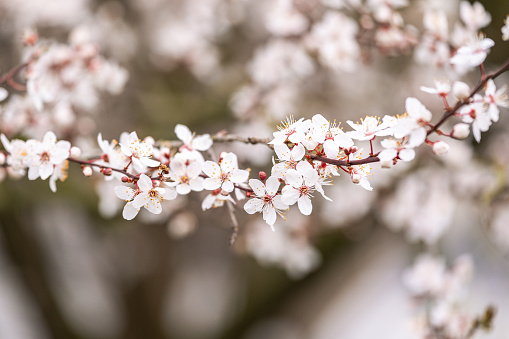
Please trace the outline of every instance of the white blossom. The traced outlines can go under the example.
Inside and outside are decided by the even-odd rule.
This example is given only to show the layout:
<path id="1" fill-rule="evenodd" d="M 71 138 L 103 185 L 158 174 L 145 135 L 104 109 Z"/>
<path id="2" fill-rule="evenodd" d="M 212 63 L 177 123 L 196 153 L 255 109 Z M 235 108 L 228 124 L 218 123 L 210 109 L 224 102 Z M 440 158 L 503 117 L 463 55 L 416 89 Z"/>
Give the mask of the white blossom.
<path id="1" fill-rule="evenodd" d="M 399 139 L 409 135 L 409 140 L 408 142 L 409 146 L 414 147 L 421 145 L 425 140 L 427 135 L 427 131 L 425 127 L 431 120 L 432 114 L 418 99 L 410 97 L 406 99 L 405 105 L 407 114 L 398 119 L 397 124 L 393 127 L 394 133 L 394 137 Z"/>
<path id="2" fill-rule="evenodd" d="M 499 112 L 500 112 L 498 107 L 503 107 L 507 108 L 509 105 L 507 94 L 506 95 L 507 85 L 497 90 L 494 82 L 491 78 L 487 83 L 486 86 L 484 99 L 488 106 L 488 112 L 492 121 L 496 123 L 499 119 Z"/>
<path id="3" fill-rule="evenodd" d="M 282 202 L 288 205 L 294 205 L 297 201 L 300 212 L 305 215 L 310 215 L 312 211 L 311 195 L 314 190 L 319 178 L 317 171 L 306 161 L 302 161 L 297 165 L 296 169 L 289 169 L 286 174 L 285 178 L 287 185 L 284 186 L 282 190 Z"/>
<path id="4" fill-rule="evenodd" d="M 176 158 L 174 158 L 170 163 L 170 173 L 165 176 L 173 180 L 170 182 L 165 182 L 166 185 L 170 187 L 175 187 L 178 194 L 184 195 L 188 194 L 191 190 L 196 191 L 203 191 L 203 179 L 200 175 L 202 171 L 202 165 L 197 161 L 192 161 Z"/>
<path id="5" fill-rule="evenodd" d="M 120 140 L 120 145 L 122 153 L 126 156 L 130 158 L 133 164 L 135 171 L 139 172 L 143 172 L 149 167 L 158 167 L 160 163 L 158 161 L 151 159 L 153 152 L 153 146 L 145 141 L 141 141 L 138 137 L 136 132 L 131 132 L 130 134 L 122 133 Z"/>
<path id="6" fill-rule="evenodd" d="M 398 122 L 396 118 L 391 116 L 385 115 L 381 123 L 378 117 L 371 116 L 361 119 L 361 123 L 354 123 L 348 119 L 347 123 L 355 130 L 346 133 L 350 138 L 358 140 L 371 140 L 378 136 L 385 136 L 392 135 L 393 131 L 392 129 Z"/>
<path id="7" fill-rule="evenodd" d="M 132 220 L 138 213 L 141 207 L 145 208 L 150 212 L 156 214 L 160 214 L 162 210 L 161 202 L 165 200 L 171 200 L 176 198 L 177 194 L 174 189 L 170 188 L 155 187 L 151 179 L 146 174 L 141 174 L 136 184 L 137 188 L 136 190 L 126 186 L 116 186 L 114 190 L 117 197 L 126 201 L 127 202 L 123 210 L 123 217 L 127 220 Z"/>
<path id="8" fill-rule="evenodd" d="M 494 46 L 494 41 L 490 39 L 480 36 L 469 39 L 467 43 L 459 48 L 454 56 L 450 59 L 450 63 L 461 67 L 474 67 L 478 66 L 482 64 L 486 58 L 490 48 Z"/>
<path id="9" fill-rule="evenodd" d="M 282 210 L 288 209 L 288 206 L 282 202 L 281 195 L 278 194 L 278 189 L 280 185 L 278 178 L 271 176 L 266 179 L 266 184 L 263 184 L 259 179 L 249 179 L 249 185 L 253 190 L 255 197 L 250 199 L 245 203 L 244 208 L 247 213 L 252 214 L 256 212 L 263 212 L 263 220 L 274 230 L 274 224 L 276 220 L 276 214 L 282 215 Z"/>
<path id="10" fill-rule="evenodd" d="M 211 161 L 206 161 L 202 167 L 203 172 L 210 178 L 204 178 L 203 185 L 204 189 L 213 190 L 220 188 L 227 192 L 232 192 L 234 188 L 234 184 L 244 183 L 248 178 L 249 172 L 245 170 L 241 170 L 237 168 L 237 158 L 234 153 L 229 152 L 223 155 L 219 165 Z"/>
<path id="11" fill-rule="evenodd" d="M 42 142 L 34 139 L 30 139 L 25 143 L 27 154 L 24 160 L 24 164 L 29 168 L 28 173 L 28 177 L 30 180 L 34 180 L 39 177 L 44 180 L 51 176 L 53 173 L 55 165 L 59 165 L 65 161 L 69 156 L 71 145 L 68 141 L 57 141 L 55 134 L 49 130 L 44 136 Z"/>

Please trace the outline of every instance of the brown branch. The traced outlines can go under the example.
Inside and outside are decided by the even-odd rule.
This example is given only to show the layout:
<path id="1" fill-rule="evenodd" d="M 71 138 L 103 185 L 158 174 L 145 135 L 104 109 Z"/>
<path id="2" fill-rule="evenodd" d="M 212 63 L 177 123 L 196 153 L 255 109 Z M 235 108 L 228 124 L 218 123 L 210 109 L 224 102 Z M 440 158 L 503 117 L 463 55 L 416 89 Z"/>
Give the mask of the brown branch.
<path id="1" fill-rule="evenodd" d="M 312 159 L 320 161 L 337 166 L 352 166 L 365 164 L 370 163 L 378 162 L 381 160 L 376 156 L 370 156 L 366 158 L 362 159 L 349 161 L 332 159 L 312 154 L 308 156 Z"/>
<path id="2" fill-rule="evenodd" d="M 457 102 L 455 106 L 451 109 L 446 111 L 441 118 L 437 124 L 431 129 L 427 132 L 427 136 L 434 132 L 436 132 L 439 127 L 448 119 L 452 116 L 463 106 L 469 103 L 469 100 L 478 92 L 483 88 L 490 79 L 494 79 L 503 73 L 509 70 L 509 58 L 499 69 L 487 75 L 483 78 L 480 81 L 477 85 L 472 91 L 467 99 Z"/>

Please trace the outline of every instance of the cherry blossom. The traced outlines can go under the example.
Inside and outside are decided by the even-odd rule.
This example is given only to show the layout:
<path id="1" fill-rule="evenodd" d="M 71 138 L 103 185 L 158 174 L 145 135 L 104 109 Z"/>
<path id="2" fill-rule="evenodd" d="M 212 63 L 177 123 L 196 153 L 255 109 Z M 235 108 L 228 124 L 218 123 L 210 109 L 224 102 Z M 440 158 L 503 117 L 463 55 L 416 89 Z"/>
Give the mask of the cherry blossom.
<path id="1" fill-rule="evenodd" d="M 191 190 L 196 191 L 203 191 L 203 179 L 200 175 L 202 171 L 202 165 L 197 161 L 192 161 L 175 158 L 170 162 L 170 170 L 167 176 L 169 178 L 173 181 L 164 183 L 170 187 L 175 187 L 178 194 L 184 195 L 188 194 Z"/>
<path id="2" fill-rule="evenodd" d="M 304 157 L 305 153 L 305 147 L 301 144 L 297 144 L 290 150 L 286 144 L 279 144 L 274 146 L 274 150 L 280 162 L 272 167 L 271 174 L 276 177 L 283 179 L 288 169 L 295 169 L 299 161 Z"/>
<path id="3" fill-rule="evenodd" d="M 348 119 L 347 123 L 355 130 L 353 131 L 346 132 L 347 135 L 353 139 L 360 140 L 371 140 L 378 136 L 385 136 L 392 135 L 393 131 L 392 129 L 396 124 L 398 120 L 394 117 L 385 115 L 381 123 L 378 117 L 371 116 L 361 119 L 361 123 L 354 123 Z"/>
<path id="4" fill-rule="evenodd" d="M 37 140 L 31 139 L 25 142 L 27 154 L 24 160 L 24 164 L 29 168 L 28 175 L 29 180 L 34 180 L 39 177 L 44 180 L 51 176 L 53 173 L 55 165 L 59 165 L 65 161 L 69 156 L 71 145 L 68 141 L 58 141 L 54 133 L 50 131 L 44 135 L 42 142 Z"/>
<path id="5" fill-rule="evenodd" d="M 235 202 L 231 196 L 230 194 L 222 194 L 222 189 L 218 189 L 214 190 L 206 196 L 202 202 L 201 207 L 204 211 L 211 208 L 216 208 L 221 207 L 225 204 L 224 203 L 228 201 L 234 204 L 235 204 Z"/>
<path id="6" fill-rule="evenodd" d="M 315 114 L 312 119 L 312 126 L 311 131 L 307 134 L 303 143 L 308 150 L 313 150 L 320 144 L 322 145 L 325 153 L 328 157 L 335 157 L 339 150 L 339 147 L 344 148 L 353 146 L 353 140 L 347 135 L 337 126 L 335 122 L 332 124 L 319 114 Z"/>
<path id="7" fill-rule="evenodd" d="M 310 215 L 312 211 L 311 195 L 314 190 L 319 178 L 319 176 L 317 172 L 309 162 L 303 161 L 297 165 L 296 169 L 289 169 L 286 174 L 285 179 L 287 185 L 284 186 L 282 190 L 282 202 L 288 205 L 294 205 L 297 201 L 300 212 L 305 215 Z"/>
<path id="8" fill-rule="evenodd" d="M 229 152 L 222 155 L 219 165 L 217 163 L 210 161 L 205 162 L 202 167 L 203 172 L 210 178 L 204 178 L 203 185 L 204 189 L 213 190 L 220 188 L 227 192 L 232 192 L 234 188 L 234 184 L 244 183 L 248 178 L 249 172 L 245 170 L 241 170 L 237 168 L 237 156 L 233 153 Z"/>
<path id="9" fill-rule="evenodd" d="M 273 226 L 276 220 L 276 214 L 282 215 L 282 210 L 288 209 L 288 205 L 282 202 L 281 195 L 278 194 L 278 189 L 280 185 L 278 178 L 271 176 L 266 180 L 266 185 L 257 179 L 249 179 L 249 185 L 253 190 L 255 197 L 247 201 L 244 206 L 244 210 L 249 214 L 253 214 L 256 212 L 263 212 L 263 218 L 273 231 L 275 230 Z"/>
<path id="10" fill-rule="evenodd" d="M 197 151 L 206 151 L 212 146 L 213 142 L 209 134 L 207 134 L 196 136 L 194 132 L 193 134 L 187 126 L 181 124 L 177 124 L 175 128 L 175 133 L 180 140 L 185 144 L 181 147 L 181 151 L 184 149 L 192 152 L 196 150 Z"/>
<path id="11" fill-rule="evenodd" d="M 439 96 L 446 97 L 449 93 L 451 90 L 451 83 L 446 79 L 442 80 L 434 80 L 434 83 L 435 87 L 433 88 L 421 86 L 419 90 L 432 94 L 438 94 Z"/>
<path id="12" fill-rule="evenodd" d="M 138 213 L 141 207 L 143 207 L 153 214 L 160 214 L 162 210 L 161 202 L 165 200 L 171 200 L 177 198 L 177 193 L 171 188 L 165 188 L 159 187 L 153 183 L 151 179 L 146 174 L 141 174 L 136 184 L 137 188 L 136 190 L 125 186 L 116 186 L 114 190 L 117 197 L 126 201 L 127 202 L 123 210 L 123 217 L 127 220 L 132 220 Z"/>
<path id="13" fill-rule="evenodd" d="M 473 102 L 460 108 L 458 112 L 462 118 L 463 122 L 472 124 L 472 132 L 476 141 L 480 143 L 481 137 L 481 132 L 486 132 L 489 128 L 491 124 L 491 118 L 489 113 L 485 106 L 483 101 L 481 95 L 477 94 L 473 97 Z"/>
<path id="14" fill-rule="evenodd" d="M 407 144 L 407 138 L 403 142 L 393 139 L 385 139 L 381 141 L 381 146 L 385 148 L 385 149 L 381 151 L 378 155 L 381 161 L 393 161 L 396 157 L 404 161 L 409 161 L 413 160 L 415 156 L 415 152 L 413 148 Z"/>
<path id="15" fill-rule="evenodd" d="M 121 150 L 124 155 L 130 158 L 134 166 L 135 171 L 140 172 L 144 172 L 146 169 L 146 167 L 158 167 L 160 163 L 157 161 L 150 158 L 153 154 L 153 146 L 145 141 L 141 141 L 137 136 L 136 132 L 132 132 L 127 135 L 127 133 L 121 135 L 120 142 Z"/>
<path id="16" fill-rule="evenodd" d="M 425 127 L 431 120 L 432 116 L 431 112 L 417 99 L 411 97 L 406 99 L 405 105 L 407 114 L 399 118 L 397 124 L 393 127 L 394 131 L 394 137 L 399 139 L 409 135 L 408 146 L 415 147 L 420 145 L 425 141 L 427 132 Z"/>
<path id="17" fill-rule="evenodd" d="M 305 120 L 302 118 L 297 121 L 294 120 L 293 116 L 289 116 L 286 120 L 281 122 L 281 125 L 277 127 L 279 131 L 273 133 L 274 139 L 268 143 L 274 145 L 283 144 L 287 140 L 293 143 L 302 143 L 305 137 L 305 132 L 306 134 L 311 126 L 311 120 Z"/>
<path id="18" fill-rule="evenodd" d="M 494 81 L 492 79 L 488 80 L 486 87 L 484 99 L 488 106 L 488 112 L 492 121 L 497 122 L 499 118 L 499 112 L 500 112 L 498 107 L 505 107 L 505 108 L 509 107 L 508 97 L 506 93 L 507 87 L 505 86 L 497 90 Z"/>
<path id="19" fill-rule="evenodd" d="M 468 41 L 466 45 L 462 46 L 458 49 L 456 53 L 450 60 L 451 64 L 459 66 L 468 67 L 474 67 L 478 66 L 482 64 L 486 58 L 490 48 L 494 46 L 494 41 L 488 38 L 485 38 L 482 36 L 472 38 Z"/>
<path id="20" fill-rule="evenodd" d="M 475 32 L 484 27 L 488 25 L 491 21 L 491 15 L 486 12 L 482 4 L 476 1 L 474 4 L 471 4 L 467 1 L 461 1 L 459 11 L 460 9 L 460 16 L 462 20 L 471 31 Z"/>

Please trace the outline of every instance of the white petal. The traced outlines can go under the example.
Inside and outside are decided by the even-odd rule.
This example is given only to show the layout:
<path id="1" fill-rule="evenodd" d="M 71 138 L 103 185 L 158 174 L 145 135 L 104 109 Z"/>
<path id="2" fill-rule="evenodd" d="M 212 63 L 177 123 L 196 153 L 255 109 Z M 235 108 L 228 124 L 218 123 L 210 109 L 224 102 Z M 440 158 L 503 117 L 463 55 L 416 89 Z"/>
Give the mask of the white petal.
<path id="1" fill-rule="evenodd" d="M 283 202 L 282 199 L 281 195 L 278 195 L 274 197 L 272 201 L 275 208 L 279 209 L 280 210 L 284 210 L 288 209 L 288 205 Z"/>
<path id="2" fill-rule="evenodd" d="M 190 130 L 187 126 L 181 124 L 177 124 L 175 127 L 175 131 L 177 138 L 184 142 L 186 144 L 188 144 L 191 140 L 193 135 Z"/>
<path id="3" fill-rule="evenodd" d="M 276 212 L 274 208 L 275 207 L 269 206 L 263 210 L 263 218 L 270 227 L 271 225 L 271 228 L 274 232 L 274 230 L 273 226 L 276 220 Z"/>
<path id="4" fill-rule="evenodd" d="M 256 179 L 250 179 L 249 181 L 249 185 L 253 190 L 256 195 L 260 197 L 264 196 L 266 192 L 265 187 L 265 186 L 260 180 Z"/>
<path id="5" fill-rule="evenodd" d="M 289 169 L 286 173 L 285 179 L 286 183 L 294 187 L 299 187 L 302 185 L 303 181 L 302 175 L 296 170 L 292 169 Z"/>
<path id="6" fill-rule="evenodd" d="M 212 178 L 217 178 L 220 176 L 221 172 L 219 165 L 214 162 L 210 161 L 206 161 L 202 166 L 202 171 L 208 176 Z"/>
<path id="7" fill-rule="evenodd" d="M 161 203 L 159 198 L 155 197 L 151 197 L 150 199 L 147 199 L 147 202 L 145 206 L 148 211 L 155 214 L 159 214 L 162 212 L 162 208 Z"/>
<path id="8" fill-rule="evenodd" d="M 148 157 L 140 157 L 140 160 L 143 165 L 150 167 L 158 167 L 160 164 L 160 162 L 155 160 Z"/>
<path id="9" fill-rule="evenodd" d="M 205 178 L 203 182 L 203 188 L 207 190 L 214 190 L 219 188 L 220 186 L 221 188 L 221 180 L 217 178 Z"/>
<path id="10" fill-rule="evenodd" d="M 172 188 L 165 188 L 163 193 L 162 191 L 160 194 L 160 195 L 163 199 L 168 200 L 172 200 L 176 198 L 177 196 L 177 192 Z"/>
<path id="11" fill-rule="evenodd" d="M 197 161 L 192 161 L 187 167 L 186 171 L 189 177 L 189 178 L 193 178 L 197 177 L 201 174 L 202 170 L 202 165 Z"/>
<path id="12" fill-rule="evenodd" d="M 206 134 L 195 137 L 192 142 L 192 148 L 201 151 L 205 151 L 209 149 L 211 147 L 213 143 L 212 139 L 209 134 Z"/>
<path id="13" fill-rule="evenodd" d="M 233 171 L 230 177 L 230 180 L 234 183 L 241 183 L 246 182 L 249 176 L 249 172 L 245 170 L 239 170 L 237 169 Z"/>
<path id="14" fill-rule="evenodd" d="M 300 192 L 292 186 L 290 185 L 286 185 L 282 190 L 282 192 L 281 201 L 285 204 L 290 206 L 295 204 L 299 198 L 300 196 Z"/>
<path id="15" fill-rule="evenodd" d="M 5 88 L 0 87 L 0 101 L 2 101 L 6 99 L 9 93 L 8 92 Z"/>
<path id="16" fill-rule="evenodd" d="M 312 211 L 312 204 L 310 198 L 307 196 L 303 196 L 298 199 L 298 205 L 300 212 L 304 215 L 310 215 Z"/>
<path id="17" fill-rule="evenodd" d="M 222 189 L 227 192 L 232 192 L 234 188 L 234 184 L 230 181 L 229 180 L 225 181 L 222 185 Z"/>
<path id="18" fill-rule="evenodd" d="M 145 174 L 141 174 L 139 179 L 137 183 L 139 189 L 143 192 L 147 192 L 153 188 L 152 180 L 146 175 Z"/>
<path id="19" fill-rule="evenodd" d="M 280 160 L 285 160 L 287 161 L 291 159 L 291 152 L 289 148 L 288 148 L 286 144 L 277 144 L 274 146 L 274 150 Z"/>
<path id="20" fill-rule="evenodd" d="M 275 195 L 277 192 L 280 185 L 279 179 L 271 176 L 266 181 L 266 192 L 271 195 Z"/>
<path id="21" fill-rule="evenodd" d="M 339 147 L 334 141 L 329 139 L 324 142 L 323 146 L 326 156 L 333 159 L 337 158 L 339 151 Z"/>
<path id="22" fill-rule="evenodd" d="M 198 177 L 194 177 L 196 178 L 190 179 L 189 184 L 191 189 L 198 192 L 203 190 L 204 188 L 203 184 L 204 178 Z"/>
<path id="23" fill-rule="evenodd" d="M 304 157 L 305 153 L 305 149 L 303 145 L 301 144 L 297 144 L 299 145 L 294 146 L 291 151 L 291 158 L 296 161 L 298 161 L 302 159 Z"/>
<path id="24" fill-rule="evenodd" d="M 43 147 L 46 149 L 49 149 L 55 145 L 57 140 L 56 136 L 52 131 L 48 131 L 44 136 L 42 143 L 43 143 Z"/>
<path id="25" fill-rule="evenodd" d="M 132 152 L 129 147 L 124 144 L 120 143 L 122 144 L 120 144 L 122 153 L 126 155 L 127 156 L 132 156 Z"/>
<path id="26" fill-rule="evenodd" d="M 39 176 L 39 166 L 32 166 L 29 168 L 28 175 L 28 179 L 30 180 L 34 180 L 38 178 Z"/>
<path id="27" fill-rule="evenodd" d="M 255 198 L 248 200 L 244 205 L 244 210 L 249 214 L 253 214 L 256 212 L 260 212 L 263 208 L 264 204 L 262 200 L 260 199 Z"/>
<path id="28" fill-rule="evenodd" d="M 149 197 L 150 196 L 146 193 L 141 193 L 137 195 L 132 202 L 134 208 L 139 208 L 144 205 L 145 205 Z"/>
<path id="29" fill-rule="evenodd" d="M 139 208 L 135 208 L 130 201 L 124 207 L 122 215 L 126 220 L 132 220 L 138 214 L 139 210 Z"/>
<path id="30" fill-rule="evenodd" d="M 390 148 L 392 149 L 387 149 L 383 150 L 379 153 L 378 157 L 381 161 L 385 161 L 392 160 L 398 155 L 396 149 Z"/>
<path id="31" fill-rule="evenodd" d="M 414 159 L 415 157 L 415 153 L 414 149 L 404 149 L 399 152 L 399 156 L 401 160 L 406 161 L 410 161 Z"/>
<path id="32" fill-rule="evenodd" d="M 176 187 L 176 192 L 181 195 L 185 195 L 191 192 L 191 187 L 187 184 L 181 184 L 177 186 Z"/>
<path id="33" fill-rule="evenodd" d="M 40 176 L 42 180 L 46 180 L 47 178 L 53 174 L 54 169 L 54 165 L 51 163 L 45 163 L 47 164 L 42 164 L 39 169 L 40 173 Z"/>
<path id="34" fill-rule="evenodd" d="M 134 192 L 135 192 L 132 188 L 124 186 L 115 186 L 114 191 L 117 197 L 123 200 L 132 200 L 134 196 Z"/>

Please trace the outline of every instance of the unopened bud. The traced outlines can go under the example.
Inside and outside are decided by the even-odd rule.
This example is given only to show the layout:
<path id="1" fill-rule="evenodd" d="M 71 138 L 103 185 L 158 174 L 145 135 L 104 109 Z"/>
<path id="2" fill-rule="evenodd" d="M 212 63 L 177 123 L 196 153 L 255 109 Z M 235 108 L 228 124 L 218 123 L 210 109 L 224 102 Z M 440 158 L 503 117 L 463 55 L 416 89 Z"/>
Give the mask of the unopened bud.
<path id="1" fill-rule="evenodd" d="M 393 160 L 391 159 L 387 159 L 389 160 L 381 160 L 380 163 L 382 168 L 391 168 L 393 165 Z"/>
<path id="2" fill-rule="evenodd" d="M 103 168 L 101 172 L 103 173 L 103 175 L 107 176 L 111 176 L 113 171 L 112 170 L 111 168 Z"/>
<path id="3" fill-rule="evenodd" d="M 435 153 L 437 155 L 443 155 L 449 152 L 450 146 L 446 143 L 443 141 L 438 141 L 434 143 L 432 149 L 434 154 Z"/>
<path id="4" fill-rule="evenodd" d="M 36 30 L 32 28 L 28 28 L 26 29 L 25 29 L 22 35 L 22 41 L 25 46 L 33 46 L 37 43 L 38 39 L 38 34 Z"/>
<path id="5" fill-rule="evenodd" d="M 465 123 L 457 123 L 453 128 L 452 133 L 451 131 L 451 136 L 457 139 L 464 139 L 469 135 L 470 131 L 470 125 Z"/>
<path id="6" fill-rule="evenodd" d="M 122 182 L 124 183 L 128 183 L 130 180 L 127 176 L 123 176 L 121 179 Z"/>
<path id="7" fill-rule="evenodd" d="M 359 183 L 361 179 L 361 175 L 354 173 L 351 174 L 352 182 L 356 184 L 358 184 Z"/>
<path id="8" fill-rule="evenodd" d="M 460 100 L 464 100 L 469 98 L 471 90 L 469 86 L 465 83 L 460 81 L 456 81 L 453 85 L 453 95 Z"/>
<path id="9" fill-rule="evenodd" d="M 264 171 L 260 171 L 259 173 L 259 177 L 262 182 L 264 182 L 266 180 L 267 176 L 267 175 Z"/>
<path id="10" fill-rule="evenodd" d="M 155 139 L 153 137 L 149 136 L 148 136 L 146 137 L 145 137 L 143 141 L 148 144 L 153 145 L 155 144 Z"/>
<path id="11" fill-rule="evenodd" d="M 81 154 L 81 149 L 79 147 L 73 146 L 72 148 L 71 146 L 70 152 L 70 156 L 73 157 L 79 157 Z"/>
<path id="12" fill-rule="evenodd" d="M 88 166 L 85 167 L 84 166 L 82 171 L 84 176 L 88 177 L 92 176 L 93 172 L 92 168 Z"/>

